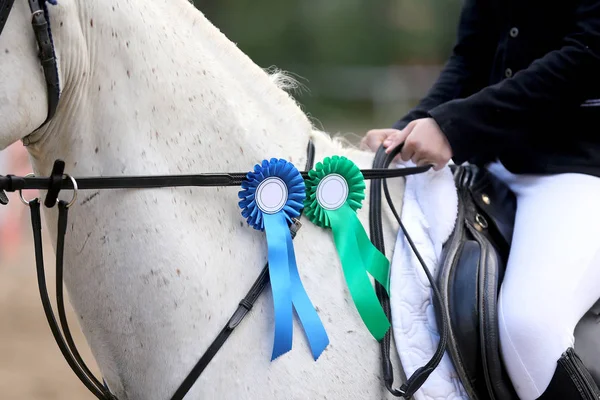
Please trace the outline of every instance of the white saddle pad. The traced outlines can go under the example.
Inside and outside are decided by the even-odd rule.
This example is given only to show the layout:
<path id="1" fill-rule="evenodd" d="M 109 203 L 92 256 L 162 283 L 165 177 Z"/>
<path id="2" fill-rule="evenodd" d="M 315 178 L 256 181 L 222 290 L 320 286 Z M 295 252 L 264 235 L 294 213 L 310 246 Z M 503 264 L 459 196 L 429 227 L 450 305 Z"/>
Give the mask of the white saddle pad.
<path id="1" fill-rule="evenodd" d="M 390 291 L 393 331 L 396 345 L 403 368 L 408 376 L 429 361 L 440 341 L 433 307 L 431 286 L 419 262 L 404 235 L 401 229 L 398 234 L 391 266 Z M 458 201 L 454 180 L 450 169 L 447 167 L 439 171 L 431 171 L 407 177 L 401 215 L 403 223 L 430 271 L 435 277 L 440 257 L 443 243 L 447 240 L 454 227 L 457 215 Z M 438 367 L 434 370 L 420 390 L 414 396 L 415 400 L 469 399 L 447 354 L 445 354 Z M 397 167 L 414 166 L 411 162 Z"/>

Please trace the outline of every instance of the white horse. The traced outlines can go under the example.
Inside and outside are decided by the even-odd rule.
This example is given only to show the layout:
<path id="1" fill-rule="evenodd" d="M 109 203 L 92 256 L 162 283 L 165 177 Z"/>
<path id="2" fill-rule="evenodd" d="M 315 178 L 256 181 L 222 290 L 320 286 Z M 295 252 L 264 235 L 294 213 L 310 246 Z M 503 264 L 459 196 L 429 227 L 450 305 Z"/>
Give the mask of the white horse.
<path id="1" fill-rule="evenodd" d="M 60 0 L 48 10 L 59 64 L 62 94 L 56 116 L 38 131 L 47 114 L 47 93 L 31 25 L 27 0 L 17 0 L 0 40 L 0 149 L 31 133 L 28 151 L 36 175 L 48 175 L 56 158 L 65 160 L 67 173 L 76 176 L 136 175 L 250 171 L 258 162 L 272 157 L 285 158 L 303 170 L 309 138 L 316 143 L 316 162 L 330 155 L 345 155 L 362 168 L 371 168 L 373 154 L 353 149 L 315 130 L 298 105 L 282 88 L 280 75 L 270 75 L 251 61 L 186 0 L 154 1 L 130 0 Z M 82 192 L 71 210 L 65 255 L 65 281 L 73 307 L 104 378 L 119 399 L 169 399 L 220 330 L 267 261 L 265 235 L 247 226 L 238 208 L 237 188 L 162 189 L 146 190 L 110 190 Z M 367 331 L 349 295 L 330 232 L 305 221 L 294 243 L 302 280 L 328 332 L 331 344 L 315 363 L 296 319 L 293 349 L 271 363 L 273 320 L 271 292 L 267 290 L 195 384 L 187 398 L 244 399 L 392 399 L 382 384 L 379 345 Z M 384 228 L 389 258 L 398 228 L 384 207 Z M 56 240 L 56 207 L 44 213 L 52 241 Z M 392 186 L 400 208 L 403 181 L 395 180 Z M 366 228 L 369 205 L 368 197 L 358 215 Z"/>

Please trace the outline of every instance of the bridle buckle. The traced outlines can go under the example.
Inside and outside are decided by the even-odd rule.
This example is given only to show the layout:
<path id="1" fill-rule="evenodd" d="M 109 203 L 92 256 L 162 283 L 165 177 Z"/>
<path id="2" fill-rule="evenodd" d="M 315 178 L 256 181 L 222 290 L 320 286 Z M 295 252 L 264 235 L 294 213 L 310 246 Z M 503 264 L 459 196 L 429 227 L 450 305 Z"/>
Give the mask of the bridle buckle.
<path id="1" fill-rule="evenodd" d="M 294 238 L 299 230 L 302 226 L 302 224 L 299 219 L 295 218 L 292 218 L 292 224 L 290 227 L 290 232 L 292 236 L 292 238 Z"/>

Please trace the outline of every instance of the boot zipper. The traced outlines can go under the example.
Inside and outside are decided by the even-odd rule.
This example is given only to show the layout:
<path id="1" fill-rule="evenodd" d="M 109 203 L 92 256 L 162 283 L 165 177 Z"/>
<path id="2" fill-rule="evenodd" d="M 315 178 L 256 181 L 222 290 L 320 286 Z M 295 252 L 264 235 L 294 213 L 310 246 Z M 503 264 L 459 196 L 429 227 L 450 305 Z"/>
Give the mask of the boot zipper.
<path id="1" fill-rule="evenodd" d="M 569 373 L 573 379 L 574 383 L 585 400 L 597 400 L 600 396 L 596 388 L 596 384 L 587 369 L 581 367 L 582 362 L 575 352 L 571 349 L 568 349 L 564 354 L 564 355 L 559 361 Z"/>

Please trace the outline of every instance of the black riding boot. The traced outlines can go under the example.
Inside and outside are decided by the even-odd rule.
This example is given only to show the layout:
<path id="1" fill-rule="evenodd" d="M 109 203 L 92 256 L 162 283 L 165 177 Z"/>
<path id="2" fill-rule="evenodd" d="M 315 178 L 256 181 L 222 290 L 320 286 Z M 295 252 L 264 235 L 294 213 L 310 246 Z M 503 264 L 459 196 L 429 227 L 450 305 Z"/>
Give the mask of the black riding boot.
<path id="1" fill-rule="evenodd" d="M 538 400 L 596 400 L 600 399 L 600 391 L 589 372 L 575 352 L 573 348 L 569 348 L 561 357 L 558 361 L 557 369 L 548 387 Z"/>

